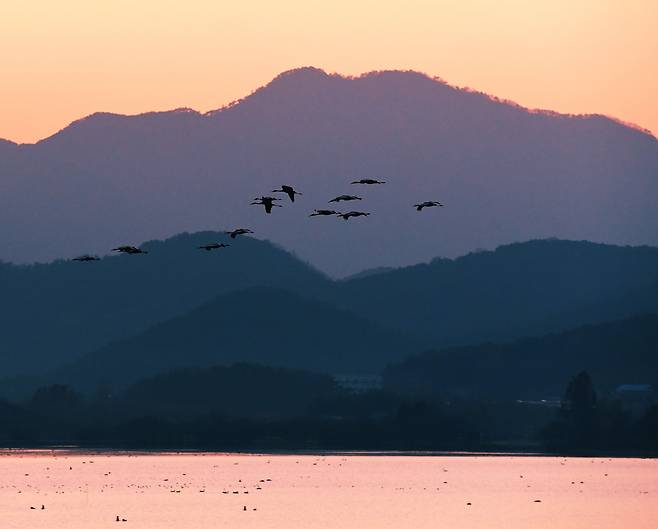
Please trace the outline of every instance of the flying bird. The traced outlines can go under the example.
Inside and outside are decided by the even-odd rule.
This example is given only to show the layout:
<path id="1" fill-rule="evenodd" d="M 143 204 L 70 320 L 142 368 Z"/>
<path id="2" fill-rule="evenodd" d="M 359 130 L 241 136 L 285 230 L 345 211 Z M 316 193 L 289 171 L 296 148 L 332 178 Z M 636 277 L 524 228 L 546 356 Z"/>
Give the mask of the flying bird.
<path id="1" fill-rule="evenodd" d="M 376 179 L 364 178 L 365 179 L 356 180 L 351 182 L 351 184 L 363 184 L 368 185 L 379 184 L 383 184 L 387 183 L 385 181 L 381 181 Z"/>
<path id="2" fill-rule="evenodd" d="M 296 201 L 295 200 L 295 195 L 301 195 L 303 194 L 295 190 L 292 186 L 286 185 L 282 185 L 280 189 L 276 189 L 271 192 L 284 193 L 286 193 L 289 197 L 292 202 Z"/>
<path id="3" fill-rule="evenodd" d="M 270 214 L 273 207 L 281 207 L 283 206 L 274 203 L 274 201 L 278 201 L 280 199 L 268 196 L 264 196 L 259 198 L 255 198 L 251 205 L 264 205 L 266 213 Z"/>
<path id="4" fill-rule="evenodd" d="M 370 215 L 370 213 L 357 211 L 352 211 L 345 213 L 337 215 L 345 220 L 347 220 L 352 217 L 357 217 L 366 216 Z"/>
<path id="5" fill-rule="evenodd" d="M 214 242 L 215 243 L 211 243 L 204 245 L 199 246 L 198 249 L 202 249 L 208 251 L 209 251 L 230 246 L 230 245 L 222 243 L 218 243 Z"/>
<path id="6" fill-rule="evenodd" d="M 339 212 L 334 210 L 316 209 L 315 208 L 314 213 L 313 213 L 309 215 L 310 217 L 315 216 L 322 216 L 337 215 L 341 213 Z"/>
<path id="7" fill-rule="evenodd" d="M 94 261 L 98 261 L 101 259 L 100 258 L 94 255 L 90 255 L 86 254 L 72 259 L 74 261 L 85 262 Z"/>
<path id="8" fill-rule="evenodd" d="M 362 200 L 362 198 L 357 196 L 351 195 L 340 195 L 329 201 L 330 202 L 350 201 L 353 200 Z"/>
<path id="9" fill-rule="evenodd" d="M 254 233 L 252 230 L 243 228 L 239 228 L 232 231 L 225 232 L 234 240 L 237 236 L 242 235 Z"/>
<path id="10" fill-rule="evenodd" d="M 437 201 L 427 201 L 414 205 L 417 211 L 422 211 L 423 208 L 430 207 L 441 207 L 445 206 L 441 203 Z"/>
<path id="11" fill-rule="evenodd" d="M 131 254 L 146 254 L 149 252 L 133 246 L 122 246 L 112 249 L 112 250 L 120 253 Z"/>

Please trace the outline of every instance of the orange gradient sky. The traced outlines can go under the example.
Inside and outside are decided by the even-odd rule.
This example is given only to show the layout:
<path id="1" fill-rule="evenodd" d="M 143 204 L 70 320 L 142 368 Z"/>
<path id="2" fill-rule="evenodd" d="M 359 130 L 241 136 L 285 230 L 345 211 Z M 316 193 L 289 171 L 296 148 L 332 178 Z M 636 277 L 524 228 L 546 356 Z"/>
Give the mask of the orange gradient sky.
<path id="1" fill-rule="evenodd" d="M 531 107 L 574 113 L 604 113 L 658 133 L 658 0 L 561 0 L 346 1 L 316 2 L 308 0 L 249 1 L 195 0 L 26 0 L 1 2 L 0 9 L 0 137 L 19 142 L 33 142 L 56 132 L 73 120 L 97 111 L 128 113 L 189 107 L 205 112 L 243 96 L 285 70 L 310 64 L 332 72 L 353 75 L 377 69 L 415 69 L 444 79 L 454 85 L 471 87 Z"/>

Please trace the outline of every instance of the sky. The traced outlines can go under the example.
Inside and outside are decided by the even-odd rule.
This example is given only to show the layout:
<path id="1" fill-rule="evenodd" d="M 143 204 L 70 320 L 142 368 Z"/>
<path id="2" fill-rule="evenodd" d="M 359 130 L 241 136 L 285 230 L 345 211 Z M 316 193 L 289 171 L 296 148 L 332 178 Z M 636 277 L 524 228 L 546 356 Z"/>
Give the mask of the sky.
<path id="1" fill-rule="evenodd" d="M 0 138 L 27 144 L 51 135 L 72 121 L 100 110 L 128 114 L 185 107 L 207 112 L 248 94 L 283 71 L 302 66 L 316 66 L 329 72 L 355 76 L 373 70 L 391 69 L 416 70 L 441 78 L 453 85 L 474 88 L 529 107 L 572 113 L 602 113 L 658 133 L 658 0 L 534 0 L 372 1 L 334 0 L 325 3 L 308 0 L 249 1 L 195 0 L 22 0 L 0 4 Z"/>

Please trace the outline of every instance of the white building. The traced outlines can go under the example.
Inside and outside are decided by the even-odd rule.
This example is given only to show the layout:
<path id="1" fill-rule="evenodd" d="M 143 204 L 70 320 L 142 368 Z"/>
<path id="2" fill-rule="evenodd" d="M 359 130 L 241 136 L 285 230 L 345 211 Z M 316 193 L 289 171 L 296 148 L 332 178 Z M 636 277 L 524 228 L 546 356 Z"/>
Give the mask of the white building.
<path id="1" fill-rule="evenodd" d="M 339 387 L 347 391 L 358 394 L 370 391 L 380 390 L 383 389 L 383 378 L 381 375 L 371 374 L 343 374 L 339 375 L 335 375 L 334 380 Z"/>

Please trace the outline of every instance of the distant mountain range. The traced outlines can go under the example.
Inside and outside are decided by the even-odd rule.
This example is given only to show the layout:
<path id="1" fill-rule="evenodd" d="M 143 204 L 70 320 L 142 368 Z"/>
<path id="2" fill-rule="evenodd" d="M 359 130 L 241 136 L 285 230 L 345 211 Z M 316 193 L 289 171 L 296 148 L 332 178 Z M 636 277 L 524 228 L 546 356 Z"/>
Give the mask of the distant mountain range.
<path id="1" fill-rule="evenodd" d="M 658 388 L 658 315 L 654 314 L 576 328 L 560 333 L 500 344 L 491 343 L 432 351 L 415 356 L 399 364 L 391 366 L 386 371 L 387 387 L 407 394 L 430 396 L 507 399 L 533 399 L 560 398 L 569 380 L 582 370 L 587 370 L 598 389 L 608 396 L 620 384 L 650 384 Z"/>
<path id="2" fill-rule="evenodd" d="M 436 259 L 427 264 L 416 265 L 339 283 L 330 298 L 336 305 L 346 307 L 358 314 L 363 314 L 389 327 L 399 329 L 441 346 L 478 343 L 484 341 L 507 341 L 523 336 L 539 335 L 583 324 L 622 318 L 641 312 L 658 312 L 658 247 L 619 247 L 582 241 L 538 240 L 502 246 L 493 251 L 477 252 L 455 259 Z"/>
<path id="3" fill-rule="evenodd" d="M 287 252 L 269 243 L 245 237 L 233 240 L 223 233 L 203 232 L 192 234 L 181 234 L 165 241 L 152 241 L 142 246 L 149 254 L 107 257 L 97 262 L 83 263 L 67 261 L 57 261 L 50 264 L 23 266 L 0 264 L 0 318 L 3 323 L 3 338 L 0 342 L 0 373 L 43 372 L 70 361 L 83 353 L 97 349 L 112 341 L 124 339 L 140 333 L 149 327 L 192 310 L 224 293 L 256 286 L 287 289 L 312 295 L 332 284 L 325 276 L 303 263 Z M 217 240 L 230 244 L 229 248 L 207 252 L 196 247 Z"/>
<path id="4" fill-rule="evenodd" d="M 331 373 L 375 373 L 422 350 L 490 341 L 502 342 L 645 313 L 658 313 L 658 247 L 620 247 L 584 242 L 548 240 L 507 245 L 490 252 L 477 252 L 454 260 L 438 259 L 428 264 L 388 270 L 345 281 L 333 281 L 275 245 L 247 237 L 232 240 L 222 233 L 202 232 L 144 244 L 149 254 L 109 257 L 90 263 L 58 261 L 44 266 L 0 265 L 0 317 L 4 324 L 0 352 L 1 377 L 41 375 L 43 379 L 93 387 L 104 382 L 118 387 L 173 368 L 214 366 L 245 362 Z M 202 244 L 218 240 L 230 243 L 230 247 L 208 252 L 196 248 Z"/>
<path id="5" fill-rule="evenodd" d="M 322 302 L 303 298 L 298 295 L 278 289 L 256 287 L 225 294 L 178 318 L 163 322 L 132 338 L 115 342 L 84 356 L 73 364 L 58 371 L 54 378 L 78 388 L 89 390 L 103 384 L 113 387 L 123 387 L 144 377 L 176 368 L 227 365 L 241 362 L 327 373 L 365 373 L 380 372 L 389 363 L 399 361 L 422 348 L 421 342 L 408 335 L 388 329 Z"/>
<path id="6" fill-rule="evenodd" d="M 653 136 L 602 116 L 570 116 L 528 110 L 476 92 L 459 89 L 414 72 L 376 72 L 353 79 L 329 74 L 311 67 L 284 73 L 240 102 L 204 115 L 188 109 L 129 116 L 98 113 L 76 122 L 34 146 L 0 142 L 0 227 L 0 258 L 14 263 L 74 256 L 86 252 L 107 252 L 110 248 L 188 231 L 245 225 L 255 230 L 257 237 L 272 239 L 332 276 L 346 276 L 367 268 L 415 264 L 439 255 L 449 257 L 517 241 L 555 236 L 620 244 L 658 244 L 658 143 Z M 346 222 L 335 218 L 307 218 L 312 209 L 325 206 L 330 198 L 348 191 L 364 196 L 357 206 L 373 215 Z M 286 182 L 305 193 L 294 205 L 287 203 L 269 216 L 248 202 Z M 386 179 L 387 185 L 364 188 L 348 184 L 356 176 Z M 422 200 L 441 200 L 447 206 L 417 213 L 411 205 Z"/>

